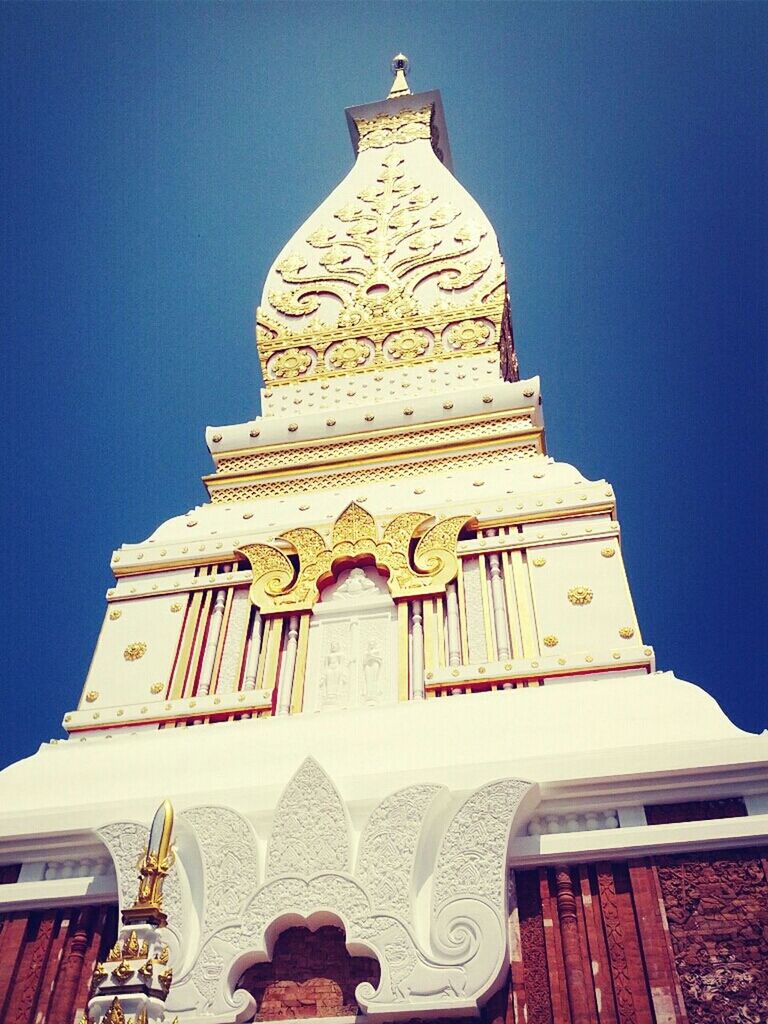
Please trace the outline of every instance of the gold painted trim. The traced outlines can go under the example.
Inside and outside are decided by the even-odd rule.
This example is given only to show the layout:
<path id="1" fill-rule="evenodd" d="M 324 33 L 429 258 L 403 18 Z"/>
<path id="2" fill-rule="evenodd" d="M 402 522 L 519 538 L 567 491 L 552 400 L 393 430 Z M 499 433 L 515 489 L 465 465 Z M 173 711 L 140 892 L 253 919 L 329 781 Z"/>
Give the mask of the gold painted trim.
<path id="1" fill-rule="evenodd" d="M 206 634 L 211 612 L 213 592 L 209 590 L 204 593 L 196 633 L 189 665 L 189 670 L 185 681 L 183 697 L 194 697 L 194 688 L 197 682 L 197 678 L 202 658 L 204 644 L 207 639 Z"/>
<path id="2" fill-rule="evenodd" d="M 434 598 L 425 598 L 422 603 L 423 611 L 424 646 L 424 665 L 425 673 L 433 670 L 436 666 L 436 642 L 437 638 L 434 602 Z"/>
<path id="3" fill-rule="evenodd" d="M 464 583 L 463 558 L 459 557 L 456 581 L 459 610 L 460 641 L 462 664 L 467 664 L 469 661 L 469 649 L 467 627 L 467 616 Z"/>
<path id="4" fill-rule="evenodd" d="M 303 613 L 300 617 L 298 642 L 292 691 L 290 714 L 302 713 L 303 703 L 309 639 L 309 632 L 311 613 Z"/>
<path id="5" fill-rule="evenodd" d="M 278 670 L 280 659 L 282 636 L 285 621 L 283 617 L 275 617 L 270 620 L 271 626 L 268 641 L 268 649 L 266 653 L 264 670 L 263 687 L 273 693 L 278 685 Z"/>
<path id="6" fill-rule="evenodd" d="M 216 465 L 220 459 L 254 455 L 259 456 L 300 450 L 309 446 L 332 449 L 339 444 L 354 441 L 374 441 L 405 436 L 425 430 L 435 432 L 449 427 L 481 425 L 492 419 L 503 420 L 527 416 L 533 420 L 536 413 L 537 406 L 527 405 L 517 408 L 497 409 L 466 416 L 447 417 L 435 420 L 419 421 L 406 425 L 401 424 L 378 428 L 374 430 L 364 430 L 326 437 L 320 437 L 271 445 L 266 445 L 223 451 L 215 451 L 211 454 Z M 543 430 L 544 428 L 533 427 L 530 429 Z"/>
<path id="7" fill-rule="evenodd" d="M 168 695 L 168 700 L 181 699 L 189 665 L 192 647 L 196 632 L 204 592 L 200 591 L 191 595 L 183 625 L 181 643 Z"/>
<path id="8" fill-rule="evenodd" d="M 533 658 L 539 656 L 539 648 L 532 604 L 533 599 L 527 568 L 522 551 L 516 550 L 510 553 L 514 584 L 516 603 L 520 620 L 523 654 L 527 658 Z"/>
<path id="9" fill-rule="evenodd" d="M 202 481 L 209 491 L 224 492 L 232 485 L 263 484 L 310 475 L 316 480 L 335 472 L 368 468 L 400 462 L 424 462 L 453 453 L 469 452 L 482 450 L 492 452 L 497 449 L 508 450 L 539 439 L 543 432 L 543 427 L 523 432 L 498 435 L 494 437 L 431 445 L 420 448 L 409 449 L 405 452 L 396 452 L 360 457 L 341 458 L 332 462 L 310 463 L 279 469 L 231 474 L 212 474 L 202 477 Z"/>
<path id="10" fill-rule="evenodd" d="M 408 627 L 409 605 L 408 601 L 397 602 L 398 630 L 398 701 L 408 701 L 410 696 L 410 687 L 409 682 L 410 670 L 409 631 Z"/>
<path id="11" fill-rule="evenodd" d="M 567 676 L 595 675 L 600 673 L 644 669 L 649 673 L 652 662 L 652 657 L 645 660 L 622 661 L 619 665 L 615 662 L 595 665 L 563 667 L 514 672 L 489 676 L 480 674 L 458 680 L 433 680 L 425 682 L 425 689 L 432 692 L 462 688 L 466 688 L 465 692 L 472 692 L 472 687 L 481 686 L 498 685 L 508 681 L 513 681 L 529 687 L 541 686 L 546 679 Z"/>
<path id="12" fill-rule="evenodd" d="M 500 554 L 502 565 L 502 574 L 507 611 L 507 619 L 513 658 L 525 656 L 522 638 L 522 632 L 519 611 L 514 587 L 512 567 L 510 563 L 510 554 L 509 550 L 502 550 Z"/>
<path id="13" fill-rule="evenodd" d="M 445 619 L 446 613 L 445 606 L 446 596 L 438 596 L 435 599 L 437 639 L 437 665 L 442 668 L 446 667 L 446 626 Z"/>
<path id="14" fill-rule="evenodd" d="M 254 690 L 259 690 L 263 689 L 264 675 L 266 659 L 268 639 L 271 632 L 273 619 L 266 619 L 261 617 L 261 629 L 259 649 L 259 653 L 257 659 L 257 667 Z M 249 630 L 255 623 L 253 617 L 260 612 L 252 606 L 253 610 L 252 617 L 249 617 Z"/>

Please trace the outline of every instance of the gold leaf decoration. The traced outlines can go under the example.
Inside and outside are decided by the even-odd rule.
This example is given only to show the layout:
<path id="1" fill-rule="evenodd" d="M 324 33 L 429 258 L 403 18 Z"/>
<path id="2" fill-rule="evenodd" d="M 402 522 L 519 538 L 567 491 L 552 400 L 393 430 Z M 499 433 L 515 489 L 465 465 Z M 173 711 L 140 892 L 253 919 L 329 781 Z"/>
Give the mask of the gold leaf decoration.
<path id="1" fill-rule="evenodd" d="M 429 347 L 430 337 L 416 330 L 407 330 L 393 333 L 385 343 L 385 352 L 393 359 L 398 361 L 407 362 L 419 357 L 425 353 Z"/>
<path id="2" fill-rule="evenodd" d="M 312 363 L 312 357 L 308 349 L 290 348 L 274 355 L 269 363 L 269 371 L 272 376 L 279 379 L 295 379 L 306 373 Z"/>
<path id="3" fill-rule="evenodd" d="M 593 592 L 589 587 L 583 586 L 577 586 L 569 589 L 567 596 L 570 603 L 574 605 L 581 606 L 588 605 L 593 600 Z"/>
<path id="4" fill-rule="evenodd" d="M 140 659 L 147 653 L 147 644 L 141 640 L 127 645 L 123 652 L 124 660 L 132 662 Z"/>
<path id="5" fill-rule="evenodd" d="M 290 560 L 279 549 L 263 544 L 246 545 L 237 550 L 251 562 L 253 577 L 250 593 L 251 601 L 267 614 L 287 610 L 298 611 L 311 609 L 319 597 L 320 587 L 334 575 L 334 566 L 345 567 L 362 559 L 373 562 L 378 570 L 387 573 L 389 591 L 395 599 L 414 594 L 428 595 L 441 593 L 458 572 L 456 548 L 461 529 L 473 520 L 467 516 L 453 517 L 434 524 L 417 542 L 411 563 L 410 550 L 417 530 L 433 519 L 429 513 L 419 512 L 402 513 L 392 519 L 381 534 L 373 516 L 355 501 L 344 509 L 332 526 L 330 546 L 317 531 L 306 528 L 290 530 L 280 536 L 295 550 L 299 566 L 296 572 Z"/>

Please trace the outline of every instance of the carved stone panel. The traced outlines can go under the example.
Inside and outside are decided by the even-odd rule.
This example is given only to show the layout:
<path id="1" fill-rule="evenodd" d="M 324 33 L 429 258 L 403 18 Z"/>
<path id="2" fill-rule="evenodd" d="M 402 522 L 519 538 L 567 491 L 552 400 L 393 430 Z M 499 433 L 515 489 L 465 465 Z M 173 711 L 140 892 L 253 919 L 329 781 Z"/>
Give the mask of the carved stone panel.
<path id="1" fill-rule="evenodd" d="M 397 645 L 396 609 L 382 576 L 373 569 L 356 567 L 341 574 L 336 583 L 324 591 L 322 601 L 315 606 L 311 620 L 304 706 L 306 712 L 391 703 L 397 701 Z"/>

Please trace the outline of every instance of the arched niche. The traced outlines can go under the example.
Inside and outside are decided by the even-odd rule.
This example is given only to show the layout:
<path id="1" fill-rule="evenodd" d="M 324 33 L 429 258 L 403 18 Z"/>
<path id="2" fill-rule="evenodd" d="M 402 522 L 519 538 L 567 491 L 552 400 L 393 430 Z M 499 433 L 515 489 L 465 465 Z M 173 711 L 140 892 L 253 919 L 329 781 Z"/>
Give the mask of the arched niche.
<path id="1" fill-rule="evenodd" d="M 275 939 L 270 960 L 252 965 L 242 972 L 235 989 L 245 990 L 252 996 L 256 1005 L 253 1021 L 352 1016 L 361 1013 L 355 996 L 357 985 L 366 982 L 377 989 L 380 978 L 380 966 L 375 958 L 361 955 L 352 956 L 347 949 L 344 931 L 338 920 L 330 922 L 307 922 L 284 929 Z"/>
<path id="2" fill-rule="evenodd" d="M 398 698 L 397 655 L 397 620 L 396 607 L 387 587 L 386 577 L 373 566 L 358 563 L 339 572 L 334 581 L 322 589 L 320 601 L 314 606 L 310 624 L 304 710 L 308 713 L 364 706 L 374 706 L 396 702 Z"/>

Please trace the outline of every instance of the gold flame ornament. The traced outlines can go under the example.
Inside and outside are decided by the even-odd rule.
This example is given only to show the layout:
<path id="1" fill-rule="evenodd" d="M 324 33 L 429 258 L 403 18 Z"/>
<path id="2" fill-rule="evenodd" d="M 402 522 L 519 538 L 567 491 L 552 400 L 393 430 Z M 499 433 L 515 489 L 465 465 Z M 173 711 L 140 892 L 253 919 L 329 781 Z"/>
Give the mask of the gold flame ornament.
<path id="1" fill-rule="evenodd" d="M 136 900 L 132 906 L 123 911 L 122 918 L 124 924 L 149 923 L 159 928 L 167 925 L 167 917 L 162 908 L 164 880 L 175 860 L 171 846 L 174 816 L 173 808 L 169 800 L 165 800 L 156 811 L 151 828 L 146 853 L 138 865 L 139 875 L 139 888 Z"/>
<path id="2" fill-rule="evenodd" d="M 454 579 L 458 571 L 457 544 L 460 531 L 475 520 L 466 515 L 448 518 L 435 523 L 416 540 L 416 533 L 435 518 L 426 512 L 408 512 L 397 515 L 380 531 L 373 515 L 353 501 L 340 515 L 331 528 L 330 544 L 313 528 L 298 528 L 285 531 L 280 537 L 295 555 L 298 568 L 278 547 L 260 543 L 242 545 L 236 552 L 247 558 L 252 568 L 251 602 L 264 614 L 310 610 L 319 598 L 321 588 L 339 572 L 353 565 L 372 562 L 378 570 L 386 574 L 389 591 L 395 600 L 412 596 L 425 597 L 444 593 L 446 585 Z"/>

